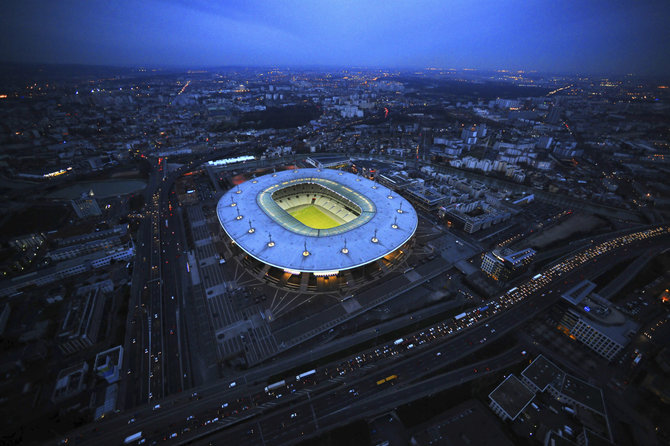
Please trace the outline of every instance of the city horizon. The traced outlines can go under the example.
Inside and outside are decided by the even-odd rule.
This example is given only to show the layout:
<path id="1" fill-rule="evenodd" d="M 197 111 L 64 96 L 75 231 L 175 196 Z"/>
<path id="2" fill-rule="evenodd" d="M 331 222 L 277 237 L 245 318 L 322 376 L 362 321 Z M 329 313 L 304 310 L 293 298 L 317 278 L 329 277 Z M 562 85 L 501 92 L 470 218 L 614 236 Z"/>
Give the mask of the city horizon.
<path id="1" fill-rule="evenodd" d="M 639 73 L 643 75 L 667 76 L 670 72 L 670 61 L 660 56 L 670 36 L 664 20 L 670 16 L 670 4 L 661 0 L 650 0 L 645 2 L 589 0 L 576 7 L 568 2 L 530 5 L 519 0 L 489 0 L 441 2 L 434 0 L 413 4 L 393 0 L 382 5 L 369 2 L 308 2 L 293 0 L 281 5 L 261 0 L 227 2 L 218 5 L 203 1 L 149 2 L 139 5 L 123 0 L 113 4 L 73 0 L 57 5 L 44 0 L 32 0 L 11 8 L 0 20 L 0 33 L 7 43 L 0 51 L 0 58 L 14 61 L 47 63 L 62 61 L 73 63 L 120 66 L 157 65 L 218 66 L 222 65 L 253 66 L 264 63 L 281 66 L 292 65 L 411 67 L 448 66 L 523 69 L 562 73 Z"/>
<path id="2" fill-rule="evenodd" d="M 534 76 L 593 77 L 630 77 L 642 79 L 664 81 L 670 78 L 670 74 L 647 74 L 631 72 L 570 72 L 528 69 L 506 68 L 443 67 L 427 66 L 399 66 L 327 65 L 312 64 L 294 65 L 261 65 L 239 65 L 233 64 L 227 65 L 153 64 L 121 64 L 117 65 L 90 63 L 68 62 L 26 62 L 5 60 L 0 62 L 0 66 L 51 67 L 84 67 L 134 70 L 139 72 L 152 71 L 169 71 L 196 72 L 201 71 L 256 70 L 319 71 L 329 72 L 352 71 L 393 71 L 403 74 L 408 74 L 412 71 L 464 73 L 509 73 L 526 74 Z"/>

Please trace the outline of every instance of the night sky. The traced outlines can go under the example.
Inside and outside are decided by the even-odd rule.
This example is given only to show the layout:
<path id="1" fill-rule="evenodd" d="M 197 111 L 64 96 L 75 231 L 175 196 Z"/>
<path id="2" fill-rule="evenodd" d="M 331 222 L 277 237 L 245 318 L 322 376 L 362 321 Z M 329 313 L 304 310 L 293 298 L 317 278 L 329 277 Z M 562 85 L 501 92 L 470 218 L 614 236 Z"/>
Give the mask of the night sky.
<path id="1" fill-rule="evenodd" d="M 204 67 L 209 66 L 306 66 L 416 68 L 424 67 L 535 70 L 546 72 L 612 74 L 628 73 L 670 75 L 670 0 L 380 0 L 372 1 L 304 0 L 235 0 L 227 1 L 183 0 L 10 0 L 4 2 L 0 22 L 0 62 L 74 63 L 103 65 Z"/>

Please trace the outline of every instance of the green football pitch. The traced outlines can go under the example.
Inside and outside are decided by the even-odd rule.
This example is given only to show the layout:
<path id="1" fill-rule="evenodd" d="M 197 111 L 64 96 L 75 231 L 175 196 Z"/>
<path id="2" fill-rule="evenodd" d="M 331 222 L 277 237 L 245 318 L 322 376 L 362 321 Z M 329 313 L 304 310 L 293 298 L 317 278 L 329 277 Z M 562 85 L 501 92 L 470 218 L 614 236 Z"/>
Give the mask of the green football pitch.
<path id="1" fill-rule="evenodd" d="M 323 212 L 317 207 L 313 205 L 309 205 L 300 209 L 290 212 L 291 215 L 306 226 L 316 229 L 328 229 L 342 225 L 341 224 Z"/>

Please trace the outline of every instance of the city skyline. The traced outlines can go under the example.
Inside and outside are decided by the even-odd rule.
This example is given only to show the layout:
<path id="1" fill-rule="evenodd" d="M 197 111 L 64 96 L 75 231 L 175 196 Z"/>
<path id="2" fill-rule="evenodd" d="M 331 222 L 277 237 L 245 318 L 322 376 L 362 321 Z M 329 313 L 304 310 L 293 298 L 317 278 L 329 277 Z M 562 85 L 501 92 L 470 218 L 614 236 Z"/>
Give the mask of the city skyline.
<path id="1" fill-rule="evenodd" d="M 612 2 L 590 1 L 578 5 L 569 3 L 525 5 L 515 0 L 410 4 L 405 2 L 365 3 L 289 2 L 279 6 L 266 2 L 227 2 L 223 5 L 175 0 L 165 3 L 148 2 L 138 6 L 123 1 L 111 4 L 73 1 L 55 4 L 41 0 L 32 0 L 10 8 L 0 20 L 5 45 L 0 53 L 0 60 L 6 62 L 83 64 L 117 66 L 200 67 L 227 66 L 353 66 L 401 69 L 427 67 L 490 70 L 498 69 L 590 74 L 629 74 L 664 76 L 670 74 L 670 61 L 660 56 L 670 35 L 663 22 L 670 16 L 670 4 L 649 0 L 643 4 L 627 1 Z"/>

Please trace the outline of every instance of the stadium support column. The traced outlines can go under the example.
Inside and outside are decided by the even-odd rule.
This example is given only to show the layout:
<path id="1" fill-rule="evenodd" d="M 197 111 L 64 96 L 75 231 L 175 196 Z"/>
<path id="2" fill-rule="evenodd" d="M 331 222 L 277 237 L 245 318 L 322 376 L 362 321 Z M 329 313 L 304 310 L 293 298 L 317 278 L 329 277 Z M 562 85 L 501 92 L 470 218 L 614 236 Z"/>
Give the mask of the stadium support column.
<path id="1" fill-rule="evenodd" d="M 309 282 L 309 280 L 311 273 L 307 272 L 302 272 L 301 274 L 301 278 L 300 291 L 303 292 L 307 291 L 307 287 Z"/>
<path id="2" fill-rule="evenodd" d="M 265 276 L 268 271 L 270 270 L 271 266 L 267 264 L 264 264 L 262 269 L 259 272 L 257 276 L 257 278 L 262 280 Z"/>

